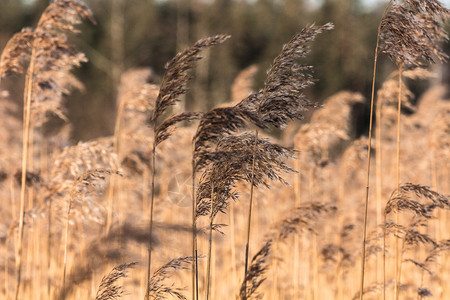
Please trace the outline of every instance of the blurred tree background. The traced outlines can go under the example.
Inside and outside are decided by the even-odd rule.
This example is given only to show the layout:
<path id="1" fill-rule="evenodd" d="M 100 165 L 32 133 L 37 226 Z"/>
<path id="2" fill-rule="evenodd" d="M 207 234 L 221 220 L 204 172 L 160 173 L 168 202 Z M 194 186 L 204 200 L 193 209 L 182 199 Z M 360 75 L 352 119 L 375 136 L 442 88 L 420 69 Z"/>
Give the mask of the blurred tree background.
<path id="1" fill-rule="evenodd" d="M 150 66 L 154 74 L 153 80 L 157 83 L 163 73 L 165 63 L 180 50 L 201 38 L 220 33 L 232 34 L 232 39 L 222 45 L 204 53 L 204 58 L 196 68 L 191 90 L 187 96 L 186 110 L 205 110 L 220 103 L 229 101 L 232 82 L 238 73 L 246 67 L 255 64 L 259 66 L 255 88 L 262 87 L 266 70 L 283 45 L 304 26 L 312 23 L 321 24 L 333 21 L 336 30 L 320 36 L 313 46 L 312 53 L 305 63 L 315 66 L 315 77 L 319 80 L 310 92 L 313 99 L 321 101 L 332 94 L 344 89 L 361 92 L 368 98 L 370 93 L 373 59 L 377 28 L 385 3 L 381 2 L 369 6 L 362 0 L 138 0 L 85 0 L 97 19 L 97 25 L 86 23 L 81 26 L 82 34 L 73 40 L 90 60 L 76 73 L 86 87 L 84 92 L 75 92 L 68 97 L 69 117 L 74 127 L 73 140 L 87 139 L 113 133 L 116 108 L 116 95 L 121 73 L 127 69 L 140 66 Z M 40 15 L 48 4 L 49 0 L 0 0 L 0 50 L 11 36 L 26 26 L 35 26 Z M 15 85 L 17 92 L 12 95 L 18 102 L 22 99 L 20 80 L 12 79 L 5 84 Z M 379 84 L 393 66 L 381 59 Z M 448 83 L 448 65 L 443 65 L 444 77 Z"/>

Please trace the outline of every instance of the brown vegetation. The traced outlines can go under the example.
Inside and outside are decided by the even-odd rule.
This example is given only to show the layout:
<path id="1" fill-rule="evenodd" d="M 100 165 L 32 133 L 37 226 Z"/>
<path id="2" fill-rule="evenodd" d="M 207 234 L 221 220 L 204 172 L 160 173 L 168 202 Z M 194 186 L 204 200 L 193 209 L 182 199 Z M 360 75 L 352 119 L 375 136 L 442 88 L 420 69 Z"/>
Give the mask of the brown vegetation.
<path id="1" fill-rule="evenodd" d="M 0 190 L 3 208 L 0 212 L 1 296 L 6 299 L 189 299 L 269 299 L 340 299 L 449 298 L 449 185 L 450 107 L 445 86 L 433 85 L 416 102 L 409 84 L 434 77 L 424 64 L 447 58 L 436 43 L 446 36 L 441 27 L 449 12 L 436 1 L 395 1 L 386 11 L 380 26 L 380 49 L 394 61 L 398 70 L 387 78 L 372 100 L 372 115 L 376 115 L 376 144 L 362 134 L 357 125 L 366 99 L 359 93 L 343 91 L 328 98 L 322 106 L 307 97 L 305 90 L 313 84 L 312 67 L 301 63 L 317 35 L 332 29 L 334 25 L 306 26 L 286 44 L 270 66 L 264 86 L 260 91 L 253 91 L 254 66 L 247 69 L 236 79 L 229 102 L 205 112 L 181 112 L 177 104 L 185 96 L 195 63 L 201 59 L 200 52 L 229 39 L 229 35 L 218 35 L 203 39 L 182 51 L 169 61 L 159 84 L 149 83 L 154 74 L 147 68 L 127 70 L 122 76 L 118 90 L 118 109 L 114 135 L 71 145 L 65 131 L 46 131 L 54 118 L 65 119 L 63 98 L 74 87 L 83 88 L 70 71 L 87 60 L 68 41 L 67 33 L 78 33 L 75 27 L 84 17 L 94 22 L 91 11 L 79 0 L 56 0 L 47 7 L 35 29 L 25 29 L 13 36 L 2 52 L 0 64 L 0 79 L 15 74 L 25 74 L 23 127 L 17 117 L 18 108 L 9 99 L 9 92 L 0 90 L 1 139 Z M 274 128 L 281 130 L 308 110 L 312 111 L 308 122 L 279 133 L 278 139 L 268 134 Z M 282 146 L 280 140 L 294 148 Z M 369 171 L 376 163 L 376 172 Z"/>

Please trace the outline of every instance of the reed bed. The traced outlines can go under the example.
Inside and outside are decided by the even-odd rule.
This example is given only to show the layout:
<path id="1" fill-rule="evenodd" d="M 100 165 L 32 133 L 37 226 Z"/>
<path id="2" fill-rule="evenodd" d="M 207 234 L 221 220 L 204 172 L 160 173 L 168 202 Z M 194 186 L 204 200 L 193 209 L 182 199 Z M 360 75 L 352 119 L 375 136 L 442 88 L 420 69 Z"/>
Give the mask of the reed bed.
<path id="1" fill-rule="evenodd" d="M 12 73 L 25 81 L 24 105 L 18 105 L 9 100 L 11 93 L 0 85 L 0 123 L 4 129 L 0 135 L 0 192 L 2 204 L 0 212 L 0 298 L 5 299 L 331 299 L 450 299 L 449 210 L 450 104 L 447 87 L 429 83 L 427 91 L 416 100 L 410 86 L 436 77 L 427 64 L 447 60 L 437 43 L 448 37 L 441 27 L 449 12 L 437 1 L 392 1 L 381 20 L 376 54 L 388 54 L 397 68 L 372 95 L 372 102 L 359 93 L 342 91 L 322 101 L 307 98 L 307 88 L 313 84 L 312 67 L 302 63 L 317 35 L 324 39 L 332 33 L 333 24 L 305 27 L 284 46 L 269 68 L 264 86 L 259 90 L 254 88 L 255 66 L 251 66 L 238 75 L 232 88 L 230 101 L 203 112 L 180 112 L 180 103 L 195 77 L 192 71 L 203 50 L 214 51 L 231 36 L 221 34 L 204 38 L 183 50 L 168 62 L 160 83 L 149 68 L 130 69 L 122 74 L 117 96 L 118 102 L 114 135 L 72 144 L 68 136 L 70 125 L 65 115 L 64 97 L 74 88 L 84 88 L 70 71 L 88 60 L 68 42 L 70 34 L 79 33 L 76 27 L 84 18 L 95 23 L 91 10 L 80 1 L 56 0 L 44 11 L 36 28 L 26 28 L 12 37 L 1 53 L 0 79 L 7 79 Z M 375 124 L 374 141 L 359 128 L 366 106 L 371 106 Z M 44 127 L 54 118 L 65 120 L 64 130 L 45 132 Z M 309 110 L 309 120 L 292 122 Z M 23 120 L 17 117 L 23 106 Z"/>

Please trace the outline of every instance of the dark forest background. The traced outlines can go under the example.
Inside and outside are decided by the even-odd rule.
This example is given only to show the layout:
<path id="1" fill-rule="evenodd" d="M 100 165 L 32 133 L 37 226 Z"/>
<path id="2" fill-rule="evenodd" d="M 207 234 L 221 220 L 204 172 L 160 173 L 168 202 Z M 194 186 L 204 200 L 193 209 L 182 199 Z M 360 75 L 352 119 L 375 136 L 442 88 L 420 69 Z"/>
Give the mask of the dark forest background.
<path id="1" fill-rule="evenodd" d="M 220 33 L 232 34 L 232 39 L 206 53 L 196 69 L 186 101 L 186 110 L 206 110 L 213 106 L 230 100 L 231 85 L 237 74 L 246 67 L 255 64 L 259 67 L 255 83 L 256 89 L 262 86 L 266 70 L 283 45 L 305 25 L 331 22 L 335 23 L 335 30 L 319 37 L 312 47 L 312 53 L 305 62 L 315 67 L 314 76 L 319 80 L 309 92 L 314 100 L 321 102 L 328 96 L 342 90 L 359 91 L 369 99 L 377 28 L 385 3 L 367 7 L 359 0 L 326 0 L 319 2 L 303 0 L 204 0 L 85 0 L 95 15 L 97 24 L 84 23 L 80 26 L 81 34 L 73 38 L 73 42 L 87 55 L 89 62 L 75 72 L 85 86 L 84 92 L 75 91 L 67 100 L 70 121 L 73 125 L 72 138 L 76 141 L 111 134 L 114 128 L 117 90 L 122 72 L 132 67 L 147 66 L 153 69 L 153 80 L 157 83 L 164 71 L 164 64 L 180 50 L 201 38 Z M 14 33 L 27 26 L 35 26 L 41 14 L 48 4 L 49 0 L 0 0 L 0 50 Z M 20 103 L 22 98 L 23 78 L 17 77 L 4 81 L 14 91 L 11 97 Z M 381 58 L 378 86 L 393 68 L 392 64 L 385 59 Z M 448 82 L 448 64 L 435 67 L 441 76 L 438 80 Z M 425 84 L 420 84 L 412 89 L 418 94 L 426 88 Z M 448 43 L 444 48 L 449 49 Z"/>

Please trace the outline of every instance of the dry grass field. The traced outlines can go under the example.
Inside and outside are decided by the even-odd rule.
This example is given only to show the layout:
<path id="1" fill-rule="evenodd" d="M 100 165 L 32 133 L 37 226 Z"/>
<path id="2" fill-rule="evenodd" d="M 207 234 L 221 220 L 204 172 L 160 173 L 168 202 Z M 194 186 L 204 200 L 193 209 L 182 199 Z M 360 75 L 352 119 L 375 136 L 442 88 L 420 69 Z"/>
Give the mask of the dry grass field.
<path id="1" fill-rule="evenodd" d="M 74 89 L 83 89 L 83 84 L 70 72 L 89 60 L 68 41 L 81 22 L 95 22 L 91 10 L 80 1 L 56 0 L 49 5 L 34 28 L 26 28 L 14 35 L 2 51 L 0 66 L 1 81 L 12 76 L 24 81 L 23 106 L 10 101 L 11 91 L 0 85 L 0 152 L 0 298 L 7 299 L 423 299 L 450 299 L 450 202 L 450 106 L 448 86 L 437 84 L 439 75 L 432 72 L 431 63 L 446 63 L 447 57 L 438 44 L 448 38 L 442 27 L 450 12 L 437 1 L 396 0 L 387 7 L 380 24 L 376 54 L 390 57 L 397 70 L 388 77 L 375 80 L 384 81 L 371 97 L 349 91 L 342 91 L 326 99 L 323 106 L 307 96 L 307 90 L 314 82 L 311 66 L 301 64 L 316 36 L 333 34 L 333 24 L 307 26 L 284 45 L 270 67 L 263 88 L 254 91 L 255 66 L 243 70 L 230 88 L 233 99 L 207 112 L 183 112 L 180 104 L 194 76 L 193 70 L 203 51 L 213 51 L 230 38 L 227 34 L 204 38 L 178 54 L 167 64 L 158 84 L 149 83 L 150 68 L 129 69 L 121 75 L 114 135 L 71 144 L 69 134 L 71 125 L 67 123 L 59 130 L 47 130 L 52 118 L 67 119 L 64 97 Z M 369 137 L 359 126 L 365 107 L 372 105 Z M 411 89 L 418 81 L 427 82 L 428 89 L 416 99 Z M 309 121 L 296 122 L 304 113 Z"/>

